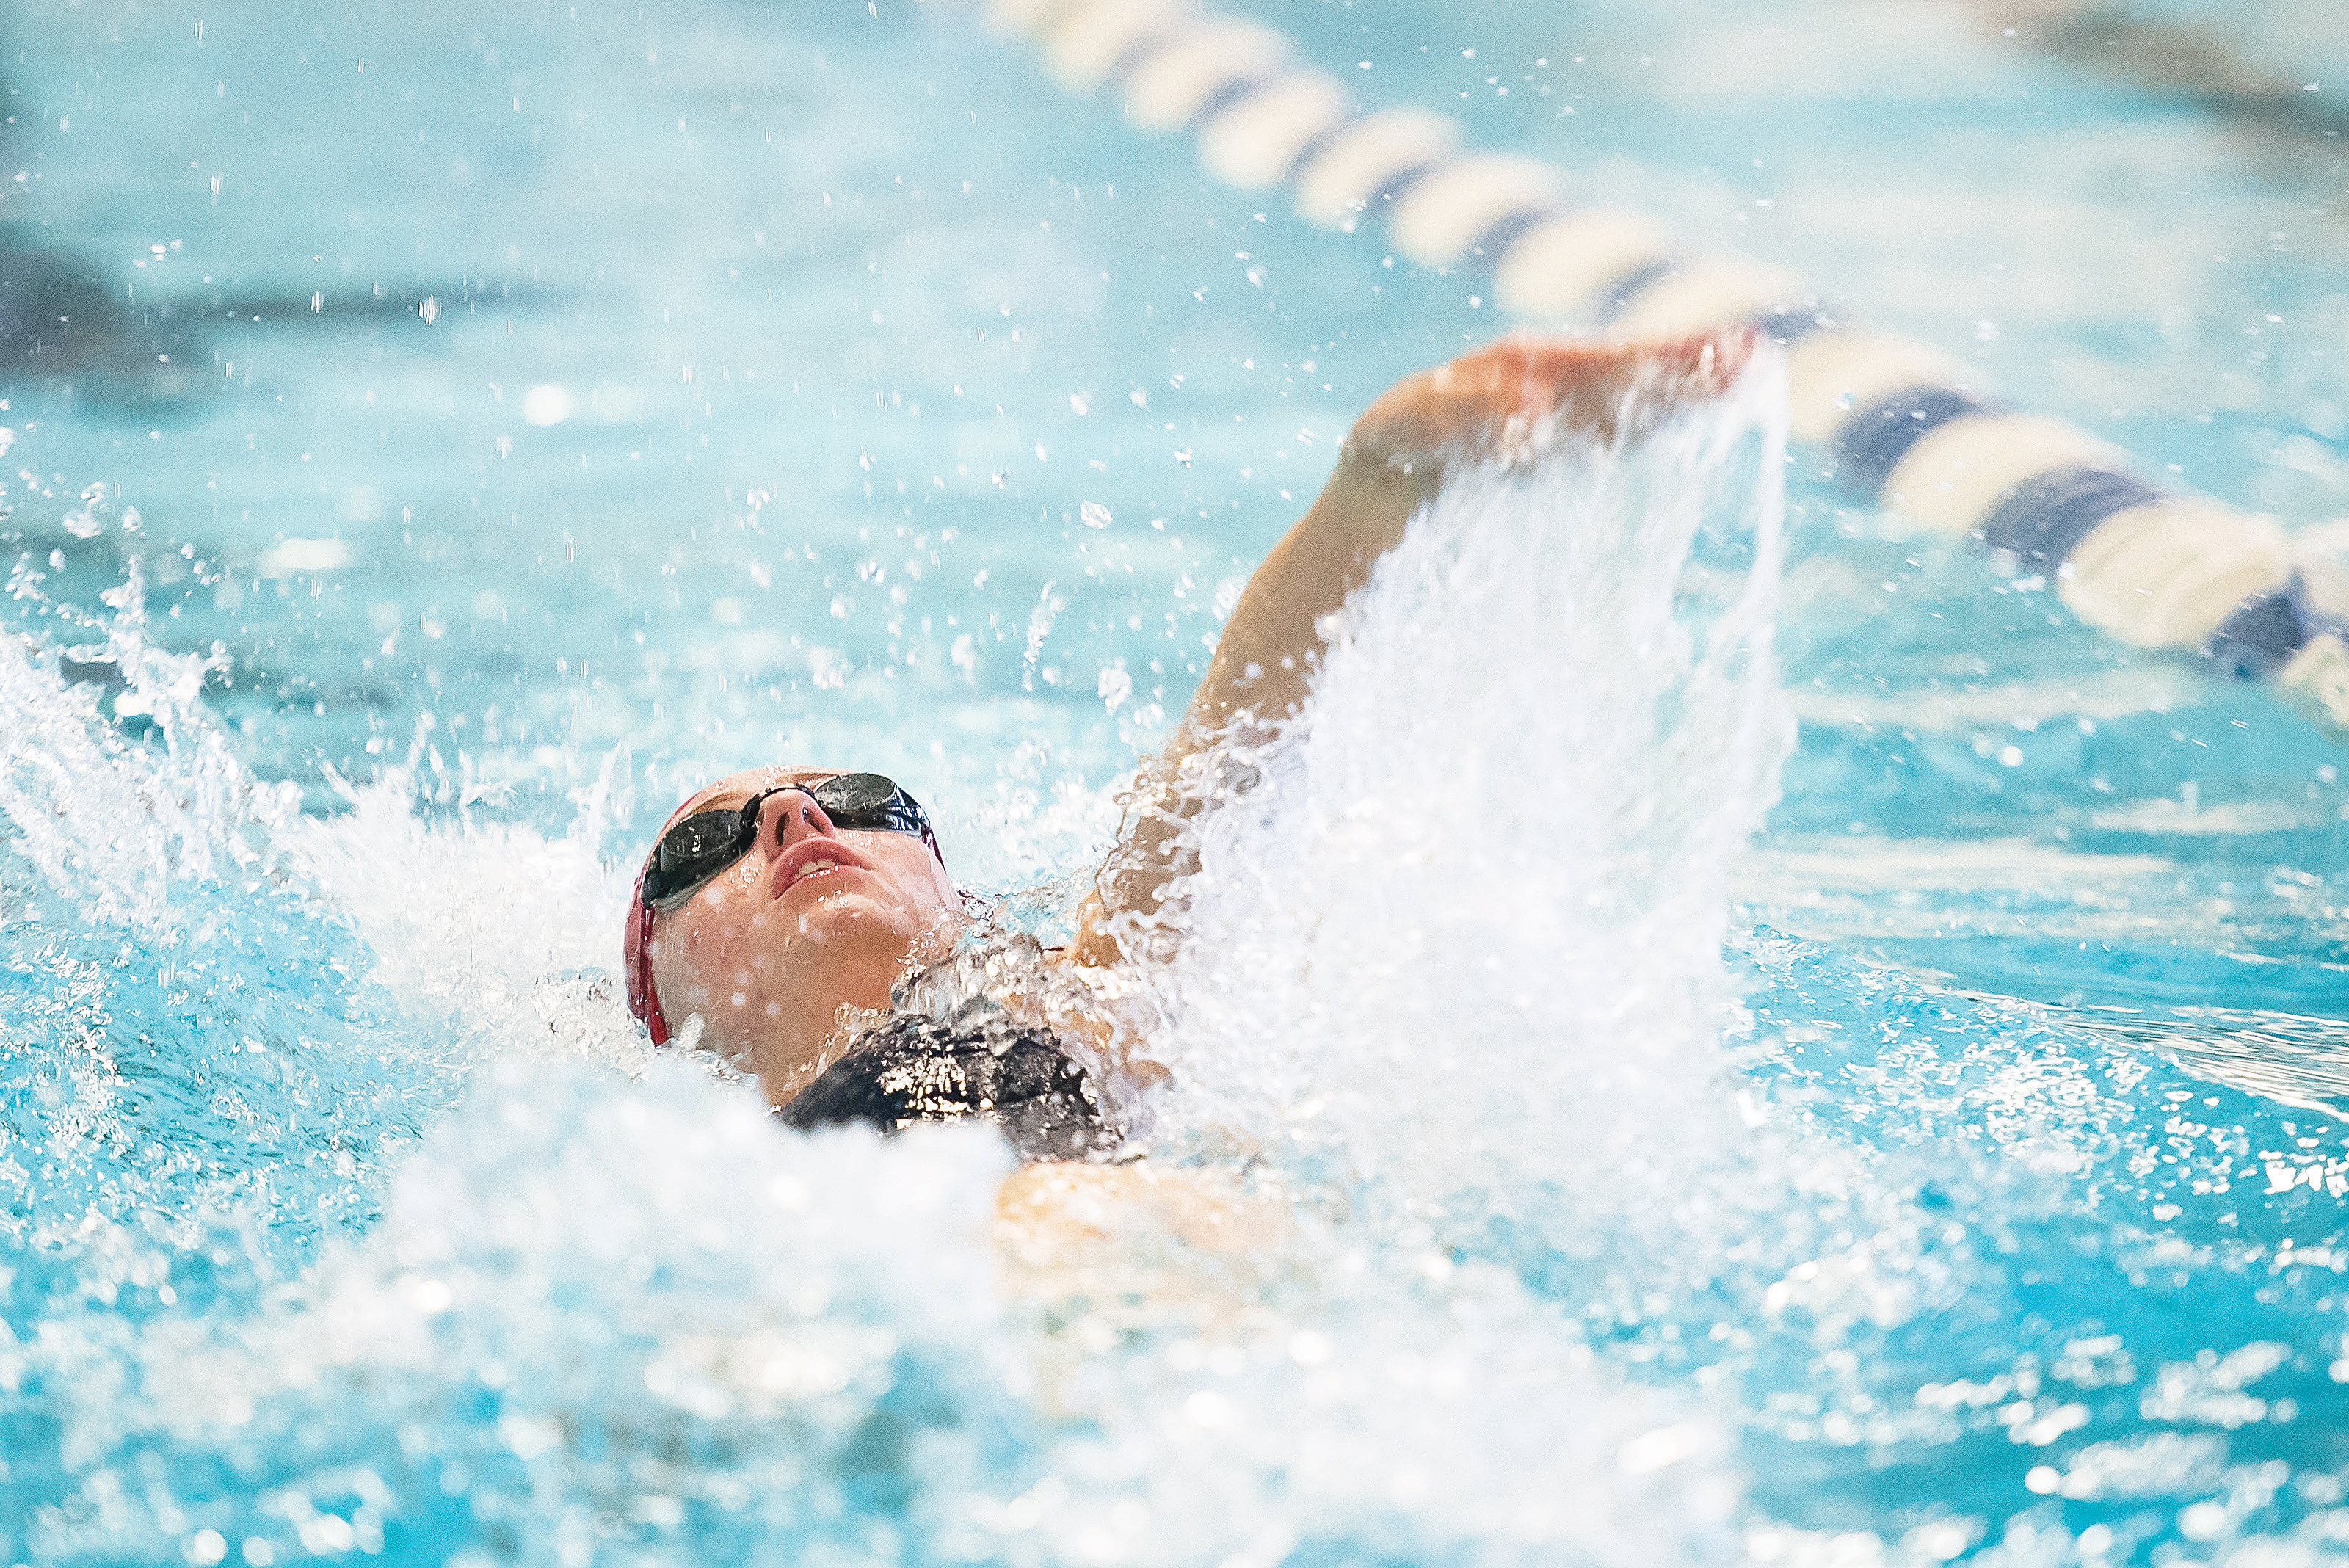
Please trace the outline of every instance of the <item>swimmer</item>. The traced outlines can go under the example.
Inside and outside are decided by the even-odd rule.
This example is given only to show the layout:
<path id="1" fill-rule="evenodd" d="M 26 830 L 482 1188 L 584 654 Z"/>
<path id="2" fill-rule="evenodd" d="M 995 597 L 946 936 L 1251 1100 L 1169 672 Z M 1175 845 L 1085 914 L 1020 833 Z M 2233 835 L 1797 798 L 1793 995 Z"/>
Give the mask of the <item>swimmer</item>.
<path id="1" fill-rule="evenodd" d="M 1165 750 L 1141 772 L 1121 836 L 1094 878 L 1071 946 L 977 975 L 958 971 L 952 955 L 971 924 L 923 807 L 894 780 L 869 773 L 784 764 L 736 774 L 693 794 L 668 820 L 645 864 L 628 915 L 625 948 L 629 1005 L 658 1044 L 684 1033 L 757 1079 L 781 1118 L 796 1126 L 864 1120 L 891 1131 L 919 1121 L 979 1118 L 1000 1125 L 1024 1161 L 1063 1161 L 1104 1153 L 1119 1142 L 1119 1096 L 1152 1070 L 1085 998 L 1102 988 L 1055 983 L 1151 964 L 1180 920 L 1164 920 L 1186 866 L 1183 851 L 1221 745 L 1246 728 L 1285 725 L 1303 712 L 1325 647 L 1323 628 L 1449 477 L 1480 465 L 1525 465 L 1569 439 L 1606 445 L 1636 435 L 1678 407 L 1723 393 L 1743 370 L 1760 339 L 1744 329 L 1678 341 L 1629 346 L 1513 337 L 1406 379 L 1379 399 L 1350 431 L 1324 492 L 1251 576 L 1185 715 Z M 1065 1175 L 1005 1192 L 1006 1212 L 1067 1181 Z"/>

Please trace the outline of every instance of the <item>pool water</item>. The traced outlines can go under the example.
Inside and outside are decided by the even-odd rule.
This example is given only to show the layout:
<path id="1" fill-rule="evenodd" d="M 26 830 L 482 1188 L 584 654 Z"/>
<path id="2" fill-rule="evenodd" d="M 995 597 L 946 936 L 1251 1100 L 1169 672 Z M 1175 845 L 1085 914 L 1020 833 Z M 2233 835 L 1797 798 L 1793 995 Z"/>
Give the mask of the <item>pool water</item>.
<path id="1" fill-rule="evenodd" d="M 1178 715 L 1247 570 L 1316 492 L 1350 420 L 1389 383 L 1504 330 L 1475 277 L 1433 274 L 1228 189 L 966 19 L 902 6 L 240 7 L 226 15 L 16 0 L 0 12 L 0 276 L 71 317 L 37 357 L 0 337 L 9 594 L 0 659 L 0 1563 L 757 1562 L 2316 1564 L 2349 1556 L 2349 1007 L 2340 744 L 2270 692 L 2097 640 L 2049 593 L 1841 498 L 1802 450 L 1780 462 L 1769 368 L 1631 453 L 1464 486 L 1356 607 L 1309 734 L 1262 755 L 1262 808 L 1218 824 L 1183 959 L 1146 997 L 1178 1085 L 1152 1112 L 1162 1159 L 1261 1193 L 1288 1218 L 1278 1243 L 1233 1258 L 1135 1236 L 1135 1274 L 1058 1295 L 1000 1271 L 987 1226 L 1005 1154 L 985 1133 L 786 1135 L 736 1085 L 642 1046 L 616 992 L 619 911 L 648 834 L 691 786 L 776 757 L 889 772 L 931 805 L 957 876 L 1049 932 L 1115 831 L 1118 785 Z M 1257 10 L 1374 101 L 1454 112 L 1481 143 L 1557 160 L 1692 240 L 1797 265 L 1853 311 L 1967 351 L 2014 399 L 2105 432 L 2179 481 L 2313 531 L 2349 514 L 2349 317 L 2338 135 L 2003 32 L 1971 7 L 1379 7 L 1268 0 Z M 2243 57 L 2333 91 L 2338 39 L 2279 6 Z M 2165 5 L 2145 26 L 2237 26 L 2213 8 Z"/>

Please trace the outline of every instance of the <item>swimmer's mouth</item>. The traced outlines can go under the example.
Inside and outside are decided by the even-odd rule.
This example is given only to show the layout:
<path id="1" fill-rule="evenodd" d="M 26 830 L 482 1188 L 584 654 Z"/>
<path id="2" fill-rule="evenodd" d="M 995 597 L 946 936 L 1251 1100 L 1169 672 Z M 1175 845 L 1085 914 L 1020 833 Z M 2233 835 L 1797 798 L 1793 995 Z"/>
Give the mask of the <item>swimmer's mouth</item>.
<path id="1" fill-rule="evenodd" d="M 771 880 L 771 896 L 780 898 L 803 881 L 834 875 L 846 870 L 871 871 L 870 861 L 842 840 L 825 836 L 817 836 L 802 840 L 780 856 Z"/>

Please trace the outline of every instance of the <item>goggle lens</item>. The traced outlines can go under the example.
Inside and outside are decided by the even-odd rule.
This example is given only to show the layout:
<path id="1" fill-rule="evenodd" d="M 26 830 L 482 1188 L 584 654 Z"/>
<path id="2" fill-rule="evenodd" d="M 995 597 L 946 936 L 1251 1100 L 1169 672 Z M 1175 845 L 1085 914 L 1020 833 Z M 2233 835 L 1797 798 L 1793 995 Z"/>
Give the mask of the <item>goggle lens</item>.
<path id="1" fill-rule="evenodd" d="M 893 780 L 875 773 L 839 774 L 809 785 L 790 785 L 755 794 L 740 807 L 697 812 L 664 833 L 647 867 L 643 882 L 643 901 L 659 910 L 676 908 L 750 851 L 757 840 L 763 801 L 777 794 L 801 790 L 809 794 L 838 827 L 860 831 L 890 831 L 921 838 L 936 853 L 936 836 L 923 808 Z"/>

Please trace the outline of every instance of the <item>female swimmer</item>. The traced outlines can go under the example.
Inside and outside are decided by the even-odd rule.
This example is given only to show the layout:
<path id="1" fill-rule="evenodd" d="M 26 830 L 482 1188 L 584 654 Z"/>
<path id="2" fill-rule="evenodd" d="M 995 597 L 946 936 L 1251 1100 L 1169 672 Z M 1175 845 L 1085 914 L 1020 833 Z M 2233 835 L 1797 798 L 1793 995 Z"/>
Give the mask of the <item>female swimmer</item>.
<path id="1" fill-rule="evenodd" d="M 1210 665 L 1167 749 L 1143 771 L 1122 832 L 1080 913 L 1078 939 L 1019 972 L 959 973 L 949 959 L 968 920 L 923 809 L 894 782 L 875 774 L 786 764 L 739 774 L 698 792 L 677 810 L 645 863 L 625 940 L 629 1003 L 659 1044 L 697 1019 L 698 1041 L 756 1076 L 783 1118 L 798 1125 L 866 1119 L 892 1130 L 916 1121 L 981 1118 L 1000 1124 L 1024 1159 L 1071 1158 L 1114 1146 L 1121 1119 L 1119 1085 L 1144 1073 L 1097 1010 L 1032 1005 L 1037 993 L 1088 994 L 1052 981 L 1149 963 L 1180 925 L 1166 916 L 1190 822 L 1214 792 L 1198 787 L 1222 743 L 1244 725 L 1284 724 L 1301 714 L 1324 647 L 1323 628 L 1449 477 L 1478 465 L 1522 465 L 1570 437 L 1605 445 L 1635 434 L 1681 404 L 1721 394 L 1740 374 L 1759 339 L 1744 330 L 1668 343 L 1614 346 L 1560 340 L 1507 339 L 1396 385 L 1353 426 L 1324 492 L 1254 573 L 1228 619 Z"/>

